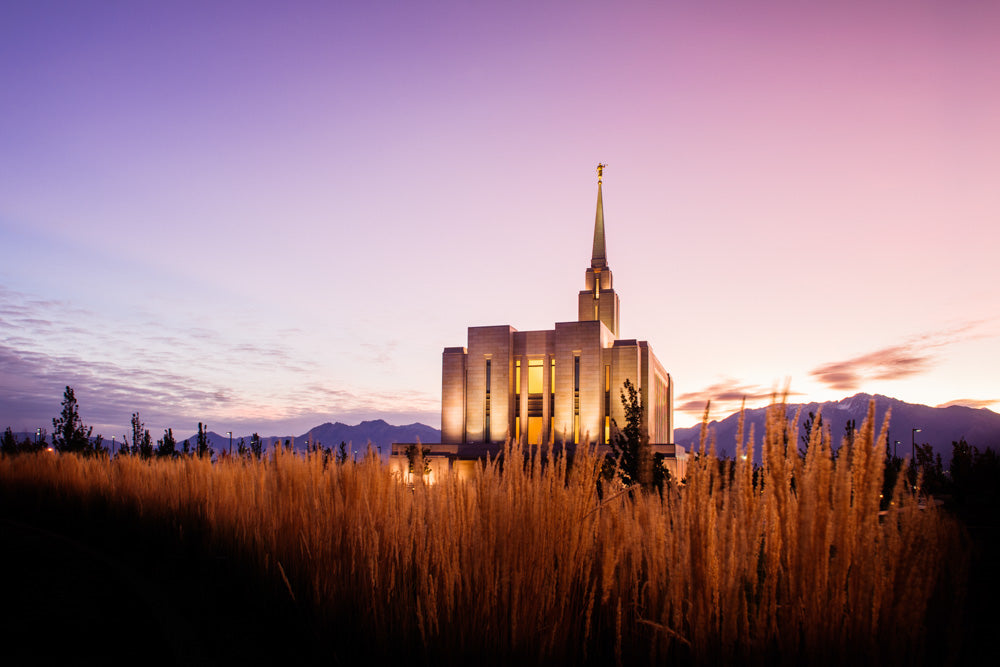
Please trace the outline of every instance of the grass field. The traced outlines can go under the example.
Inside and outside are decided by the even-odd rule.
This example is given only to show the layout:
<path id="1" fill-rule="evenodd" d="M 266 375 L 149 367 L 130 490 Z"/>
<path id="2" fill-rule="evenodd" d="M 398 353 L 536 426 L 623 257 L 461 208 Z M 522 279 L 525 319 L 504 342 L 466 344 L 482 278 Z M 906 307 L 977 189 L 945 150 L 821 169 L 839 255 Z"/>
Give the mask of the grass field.
<path id="1" fill-rule="evenodd" d="M 721 466 L 709 441 L 689 464 L 686 482 L 654 495 L 608 487 L 599 495 L 600 461 L 581 449 L 571 463 L 549 452 L 528 454 L 510 448 L 466 481 L 445 477 L 433 485 L 402 485 L 374 455 L 356 464 L 336 465 L 278 450 L 265 460 L 141 460 L 132 456 L 107 459 L 45 454 L 0 458 L 4 500 L 39 509 L 58 508 L 83 522 L 97 518 L 161 543 L 194 543 L 196 557 L 224 557 L 259 582 L 262 594 L 284 596 L 329 646 L 329 656 L 348 654 L 454 664 L 470 662 L 726 663 L 920 664 L 959 655 L 967 559 L 963 533 L 943 511 L 926 508 L 898 485 L 889 512 L 879 514 L 885 434 L 876 435 L 872 409 L 853 442 L 832 459 L 830 435 L 815 428 L 806 458 L 798 456 L 796 424 L 779 406 L 771 412 L 762 441 L 764 466 L 754 471 L 751 433 L 740 434 L 735 460 Z"/>

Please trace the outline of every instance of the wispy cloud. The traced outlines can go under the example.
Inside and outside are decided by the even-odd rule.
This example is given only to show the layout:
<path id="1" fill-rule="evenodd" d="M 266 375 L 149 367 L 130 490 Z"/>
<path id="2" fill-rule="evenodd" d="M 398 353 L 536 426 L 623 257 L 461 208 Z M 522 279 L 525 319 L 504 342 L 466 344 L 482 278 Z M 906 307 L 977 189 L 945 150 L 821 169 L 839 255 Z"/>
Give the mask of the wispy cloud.
<path id="1" fill-rule="evenodd" d="M 387 365 L 393 360 L 393 356 L 398 345 L 398 341 L 393 340 L 383 343 L 378 343 L 364 342 L 359 345 L 370 355 L 371 360 L 380 365 Z"/>
<path id="2" fill-rule="evenodd" d="M 187 429 L 198 421 L 226 422 L 227 429 L 243 424 L 255 431 L 269 424 L 284 429 L 298 423 L 305 430 L 319 422 L 306 423 L 302 420 L 368 418 L 374 413 L 399 415 L 436 423 L 439 408 L 438 397 L 415 392 L 376 392 L 329 387 L 324 384 L 326 369 L 295 347 L 298 330 L 232 326 L 223 331 L 182 321 L 161 321 L 141 312 L 113 322 L 66 302 L 38 299 L 0 286 L 0 426 L 30 429 L 47 425 L 58 411 L 64 386 L 73 386 L 80 401 L 82 418 L 110 436 L 137 410 L 148 425 Z M 396 342 L 381 346 L 367 345 L 376 363 L 389 364 Z"/>
<path id="3" fill-rule="evenodd" d="M 850 359 L 824 364 L 810 371 L 810 375 L 832 389 L 850 391 L 864 388 L 865 383 L 875 380 L 897 380 L 920 374 L 932 368 L 943 348 L 957 342 L 980 336 L 974 331 L 982 322 L 971 322 L 953 328 L 920 335 L 900 344 L 883 348 Z"/>
<path id="4" fill-rule="evenodd" d="M 959 406 L 973 408 L 977 409 L 984 408 L 992 409 L 993 406 L 1000 404 L 1000 400 L 996 399 L 989 399 L 985 400 L 977 399 L 957 399 L 935 406 L 939 408 L 944 408 L 954 406 Z"/>
<path id="5" fill-rule="evenodd" d="M 712 408 L 728 414 L 736 410 L 745 402 L 749 405 L 771 400 L 775 397 L 783 394 L 799 396 L 798 392 L 760 385 L 743 383 L 733 378 L 725 378 L 714 384 L 697 391 L 685 393 L 677 397 L 676 409 L 683 412 L 698 414 L 702 414 L 710 401 Z"/>

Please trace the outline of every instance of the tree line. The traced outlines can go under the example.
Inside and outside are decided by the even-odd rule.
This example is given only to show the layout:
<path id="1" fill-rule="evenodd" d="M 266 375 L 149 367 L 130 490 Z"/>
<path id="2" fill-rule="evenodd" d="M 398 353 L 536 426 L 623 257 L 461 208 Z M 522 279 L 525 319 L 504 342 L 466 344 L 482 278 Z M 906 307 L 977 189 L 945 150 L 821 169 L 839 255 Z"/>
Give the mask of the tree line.
<path id="1" fill-rule="evenodd" d="M 264 453 L 264 442 L 257 432 L 253 433 L 248 441 L 241 437 L 235 447 L 235 451 L 221 451 L 216 453 L 210 443 L 207 425 L 199 422 L 197 434 L 178 444 L 171 428 L 165 429 L 163 435 L 154 442 L 150 430 L 146 428 L 137 411 L 131 415 L 131 434 L 124 434 L 120 445 L 112 439 L 112 448 L 108 446 L 102 435 L 93 436 L 93 428 L 85 425 L 80 417 L 78 401 L 72 388 L 66 385 L 63 396 L 60 415 L 52 420 L 53 431 L 50 444 L 46 429 L 38 429 L 34 440 L 27 435 L 19 439 L 8 426 L 0 438 L 0 452 L 6 454 L 29 453 L 50 450 L 61 453 L 74 453 L 86 456 L 136 456 L 143 459 L 188 457 L 188 456 L 213 458 L 230 456 L 261 459 Z M 325 461 L 346 462 L 348 458 L 346 442 L 341 442 L 337 452 L 310 439 L 306 450 L 323 455 Z M 279 445 L 287 450 L 293 447 L 291 440 L 287 439 Z"/>

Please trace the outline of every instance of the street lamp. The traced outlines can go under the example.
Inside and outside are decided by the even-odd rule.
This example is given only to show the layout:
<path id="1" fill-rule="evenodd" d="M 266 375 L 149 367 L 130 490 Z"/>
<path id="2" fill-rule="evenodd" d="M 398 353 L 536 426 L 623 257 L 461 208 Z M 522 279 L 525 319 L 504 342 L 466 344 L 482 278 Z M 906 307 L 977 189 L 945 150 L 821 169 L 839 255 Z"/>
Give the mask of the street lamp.
<path id="1" fill-rule="evenodd" d="M 39 442 L 41 438 L 41 428 L 37 428 L 36 431 L 36 435 L 35 444 L 37 445 Z"/>
<path id="2" fill-rule="evenodd" d="M 115 452 L 115 438 L 117 437 L 113 435 L 112 438 L 112 456 L 114 456 Z"/>
<path id="3" fill-rule="evenodd" d="M 894 441 L 893 452 L 893 457 L 896 458 L 897 456 L 897 448 L 899 443 L 900 445 L 900 440 L 896 440 Z"/>
<path id="4" fill-rule="evenodd" d="M 915 464 L 915 432 L 921 432 L 921 428 L 911 428 L 911 465 Z"/>
<path id="5" fill-rule="evenodd" d="M 232 443 L 233 437 L 232 431 L 228 431 L 227 434 L 229 437 L 229 445 L 230 443 L 229 451 L 230 457 L 232 454 Z"/>

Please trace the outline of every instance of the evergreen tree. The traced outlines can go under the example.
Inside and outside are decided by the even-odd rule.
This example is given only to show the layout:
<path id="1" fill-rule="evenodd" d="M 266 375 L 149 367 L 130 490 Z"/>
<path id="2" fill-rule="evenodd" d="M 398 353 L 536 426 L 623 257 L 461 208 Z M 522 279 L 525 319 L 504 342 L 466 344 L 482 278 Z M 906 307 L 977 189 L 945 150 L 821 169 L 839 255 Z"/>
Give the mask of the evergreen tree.
<path id="1" fill-rule="evenodd" d="M 196 443 L 196 455 L 200 457 L 208 456 L 210 458 L 213 456 L 214 452 L 208 443 L 208 435 L 207 426 L 199 422 L 198 425 L 198 431 Z"/>
<path id="2" fill-rule="evenodd" d="M 250 452 L 253 457 L 260 459 L 263 454 L 263 446 L 262 441 L 258 433 L 254 432 L 251 437 L 250 448 Z"/>
<path id="3" fill-rule="evenodd" d="M 20 450 L 20 446 L 13 433 L 11 428 L 8 425 L 0 441 L 0 452 L 6 455 L 11 455 L 16 453 Z"/>
<path id="4" fill-rule="evenodd" d="M 90 441 L 92 428 L 88 428 L 83 424 L 79 415 L 77 402 L 72 388 L 66 385 L 62 405 L 61 417 L 53 418 L 52 422 L 54 427 L 53 442 L 56 449 L 61 452 L 72 452 L 86 454 L 94 453 Z"/>
<path id="5" fill-rule="evenodd" d="M 819 429 L 823 429 L 823 420 L 821 415 L 817 417 L 814 413 L 810 411 L 807 418 L 803 422 L 803 433 L 800 437 L 804 446 L 799 448 L 799 453 L 802 458 L 806 456 L 812 433 L 814 427 Z"/>
<path id="6" fill-rule="evenodd" d="M 610 443 L 613 455 L 605 461 L 604 477 L 610 478 L 616 473 L 625 485 L 641 484 L 644 490 L 661 489 L 669 478 L 669 472 L 664 465 L 663 455 L 653 456 L 643 418 L 643 407 L 639 391 L 627 378 L 620 393 L 625 416 L 625 428 L 619 428 L 616 421 L 612 419 L 613 435 Z"/>
<path id="7" fill-rule="evenodd" d="M 148 459 L 152 457 L 154 452 L 151 435 L 148 429 L 145 429 L 138 412 L 132 414 L 131 425 L 132 423 L 132 442 L 131 453 L 139 456 L 144 459 Z"/>
<path id="8" fill-rule="evenodd" d="M 156 456 L 160 458 L 175 458 L 178 454 L 176 447 L 176 441 L 174 435 L 173 437 L 172 429 L 169 428 L 164 431 L 163 439 L 157 439 Z"/>

